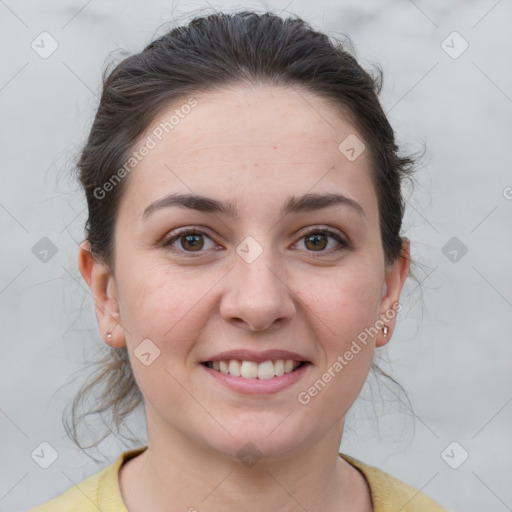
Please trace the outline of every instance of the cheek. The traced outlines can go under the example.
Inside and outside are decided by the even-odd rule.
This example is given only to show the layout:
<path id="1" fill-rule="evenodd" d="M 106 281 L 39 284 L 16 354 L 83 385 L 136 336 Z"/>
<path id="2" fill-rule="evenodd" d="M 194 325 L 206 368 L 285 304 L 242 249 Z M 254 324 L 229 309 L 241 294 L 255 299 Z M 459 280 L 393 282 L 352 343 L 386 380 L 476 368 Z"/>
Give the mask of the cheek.
<path id="1" fill-rule="evenodd" d="M 177 353 L 188 349 L 194 334 L 208 318 L 204 310 L 208 302 L 207 297 L 218 279 L 213 275 L 203 275 L 199 280 L 192 269 L 182 269 L 178 271 L 167 263 L 157 262 L 149 262 L 139 265 L 126 262 L 124 269 L 144 268 L 138 272 L 128 272 L 120 277 L 121 314 L 127 331 L 127 343 L 133 350 L 144 338 L 149 338 L 163 351 L 170 351 Z"/>
<path id="2" fill-rule="evenodd" d="M 188 356 L 202 324 L 208 316 L 203 309 L 204 303 L 200 300 L 212 286 L 210 279 L 196 280 L 186 277 L 186 272 L 173 272 L 169 267 L 159 264 L 145 263 L 143 272 L 128 272 L 119 276 L 121 304 L 121 313 L 126 331 L 126 342 L 135 379 L 147 403 L 157 408 L 168 408 L 166 414 L 186 414 L 190 404 L 183 400 L 182 373 L 188 362 Z M 131 267 L 126 261 L 124 269 L 142 268 L 136 265 Z"/>
<path id="3" fill-rule="evenodd" d="M 308 293 L 309 299 L 308 306 L 310 310 L 309 316 L 315 324 L 315 334 L 325 355 L 319 362 L 318 369 L 313 379 L 301 388 L 296 400 L 312 418 L 322 418 L 324 426 L 333 424 L 345 415 L 358 396 L 370 371 L 374 353 L 374 342 L 368 328 L 376 322 L 380 293 L 375 281 L 378 276 L 372 276 L 370 272 L 358 272 L 353 266 L 350 271 L 340 272 L 325 279 L 312 279 L 304 283 L 303 288 Z"/>
<path id="4" fill-rule="evenodd" d="M 378 275 L 371 271 L 371 267 L 355 266 L 348 266 L 335 271 L 329 271 L 322 275 L 307 277 L 303 276 L 300 295 L 317 320 L 316 324 L 323 324 L 324 330 L 330 340 L 329 345 L 339 349 L 349 340 L 355 337 L 366 328 L 373 324 L 377 320 L 382 286 Z"/>

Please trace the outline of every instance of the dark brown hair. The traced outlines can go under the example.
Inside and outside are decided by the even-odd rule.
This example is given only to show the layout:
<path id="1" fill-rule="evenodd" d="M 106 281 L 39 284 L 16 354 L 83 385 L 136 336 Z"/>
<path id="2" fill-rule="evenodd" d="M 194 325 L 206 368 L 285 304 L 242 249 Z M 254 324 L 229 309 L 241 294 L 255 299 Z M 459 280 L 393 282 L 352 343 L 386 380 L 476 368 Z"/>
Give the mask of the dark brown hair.
<path id="1" fill-rule="evenodd" d="M 328 101 L 347 115 L 363 136 L 371 155 L 373 181 L 378 201 L 382 246 L 387 262 L 394 262 L 404 246 L 400 231 L 405 208 L 400 184 L 413 171 L 414 157 L 399 155 L 393 132 L 378 99 L 382 82 L 382 73 L 379 69 L 374 77 L 362 68 L 343 43 L 315 30 L 298 17 L 283 18 L 271 13 L 244 12 L 218 13 L 195 18 L 186 25 L 175 28 L 150 43 L 142 52 L 124 59 L 111 71 L 105 69 L 101 99 L 89 136 L 78 161 L 79 180 L 86 194 L 89 215 L 86 225 L 86 236 L 94 256 L 114 269 L 114 229 L 119 203 L 128 180 L 124 178 L 104 194 L 104 185 L 125 165 L 135 145 L 159 112 L 177 102 L 198 93 L 239 84 L 264 84 L 289 87 L 310 92 Z M 118 431 L 124 418 L 142 402 L 143 398 L 133 376 L 125 347 L 109 350 L 99 365 L 99 372 L 80 390 L 72 405 L 72 430 L 65 425 L 71 438 L 80 446 L 76 429 L 78 423 L 77 412 L 84 399 L 98 386 L 104 386 L 104 390 L 96 396 L 96 408 L 86 414 L 111 412 Z M 393 380 L 375 364 L 372 369 Z"/>

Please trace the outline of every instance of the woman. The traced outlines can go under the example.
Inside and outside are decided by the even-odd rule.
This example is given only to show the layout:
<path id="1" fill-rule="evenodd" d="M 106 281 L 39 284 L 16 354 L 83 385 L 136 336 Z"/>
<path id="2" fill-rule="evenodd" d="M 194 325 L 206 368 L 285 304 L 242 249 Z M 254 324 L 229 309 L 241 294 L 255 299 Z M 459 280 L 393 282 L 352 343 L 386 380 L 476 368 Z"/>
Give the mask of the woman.
<path id="1" fill-rule="evenodd" d="M 412 168 L 413 159 L 399 156 L 393 133 L 378 100 L 379 84 L 340 46 L 299 19 L 244 12 L 200 17 L 154 41 L 139 54 L 125 59 L 105 79 L 100 106 L 78 165 L 89 208 L 86 238 L 79 250 L 79 268 L 94 297 L 99 330 L 117 356 L 117 370 L 131 379 L 132 388 L 123 387 L 119 401 L 139 392 L 144 401 L 149 445 L 122 453 L 114 463 L 34 511 L 218 511 L 222 510 L 427 511 L 445 510 L 422 493 L 387 474 L 339 451 L 346 415 L 367 378 L 376 348 L 385 345 L 393 334 L 401 290 L 409 271 L 409 243 L 400 233 L 403 211 L 400 183 Z"/>

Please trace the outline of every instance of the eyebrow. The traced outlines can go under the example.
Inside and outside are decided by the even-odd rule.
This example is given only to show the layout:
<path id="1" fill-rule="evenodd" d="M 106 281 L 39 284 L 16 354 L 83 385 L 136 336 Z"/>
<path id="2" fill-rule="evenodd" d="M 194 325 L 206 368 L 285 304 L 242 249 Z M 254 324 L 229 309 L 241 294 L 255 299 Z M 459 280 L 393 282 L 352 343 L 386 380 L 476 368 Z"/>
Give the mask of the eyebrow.
<path id="1" fill-rule="evenodd" d="M 170 194 L 155 201 L 146 207 L 142 215 L 143 221 L 155 211 L 171 207 L 181 207 L 207 213 L 222 214 L 234 218 L 238 218 L 238 211 L 235 205 L 230 202 L 222 202 L 215 199 L 200 195 L 194 194 Z M 285 205 L 281 208 L 280 215 L 284 217 L 289 214 L 307 212 L 318 210 L 334 206 L 348 206 L 361 215 L 365 216 L 364 210 L 358 202 L 341 194 L 315 194 L 309 193 L 298 197 L 294 196 L 289 198 Z"/>

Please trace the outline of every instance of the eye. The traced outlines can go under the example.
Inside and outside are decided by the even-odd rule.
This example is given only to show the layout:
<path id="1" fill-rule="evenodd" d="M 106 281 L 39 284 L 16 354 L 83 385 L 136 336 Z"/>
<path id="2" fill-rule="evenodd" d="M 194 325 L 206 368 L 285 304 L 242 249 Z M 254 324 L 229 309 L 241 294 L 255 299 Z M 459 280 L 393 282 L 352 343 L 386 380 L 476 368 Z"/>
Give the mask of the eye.
<path id="1" fill-rule="evenodd" d="M 297 244 L 297 248 L 312 253 L 318 253 L 321 255 L 326 255 L 344 250 L 349 248 L 349 243 L 341 236 L 336 232 L 324 228 L 312 230 L 302 236 Z M 167 240 L 162 243 L 163 247 L 170 249 L 175 252 L 188 253 L 199 253 L 204 252 L 209 249 L 214 249 L 219 246 L 205 233 L 197 229 L 189 228 L 173 234 Z M 299 246 L 303 243 L 303 247 Z"/>
<path id="2" fill-rule="evenodd" d="M 302 242 L 303 243 L 305 250 L 309 252 L 313 252 L 328 253 L 340 251 L 348 248 L 349 244 L 336 232 L 326 229 L 317 229 L 304 234 L 298 243 L 299 246 Z"/>
<path id="3" fill-rule="evenodd" d="M 217 246 L 209 236 L 202 232 L 197 230 L 188 229 L 177 233 L 163 243 L 163 246 L 177 251 L 194 252 L 203 252 L 202 249 L 212 249 Z"/>

